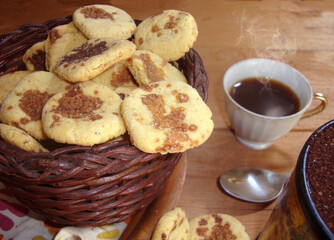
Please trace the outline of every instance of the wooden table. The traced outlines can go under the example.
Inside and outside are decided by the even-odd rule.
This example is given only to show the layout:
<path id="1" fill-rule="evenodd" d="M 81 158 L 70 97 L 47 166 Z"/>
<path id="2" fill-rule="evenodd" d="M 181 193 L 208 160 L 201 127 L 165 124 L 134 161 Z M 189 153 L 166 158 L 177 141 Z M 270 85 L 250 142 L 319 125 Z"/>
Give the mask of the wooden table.
<path id="1" fill-rule="evenodd" d="M 334 2 L 318 0 L 287 0 L 283 1 L 267 0 L 238 0 L 172 0 L 168 1 L 160 0 L 142 0 L 130 1 L 126 0 L 96 1 L 92 0 L 82 1 L 32 0 L 28 1 L 0 1 L 0 33 L 9 32 L 21 25 L 31 23 L 41 23 L 49 19 L 71 15 L 79 6 L 95 3 L 109 3 L 125 10 L 134 18 L 143 19 L 165 9 L 179 9 L 191 13 L 197 21 L 199 30 L 199 36 L 194 47 L 202 57 L 210 80 L 208 104 L 212 111 L 215 128 L 209 140 L 201 146 L 186 153 L 187 161 L 187 173 L 183 189 L 178 203 L 186 212 L 189 218 L 208 213 L 223 213 L 230 214 L 238 218 L 246 227 L 252 240 L 260 233 L 276 202 L 265 204 L 254 204 L 240 201 L 230 197 L 221 191 L 217 182 L 219 175 L 228 169 L 241 166 L 256 166 L 272 170 L 281 173 L 290 171 L 294 168 L 299 152 L 307 138 L 317 127 L 334 118 L 334 89 L 333 85 L 334 71 Z M 260 151 L 249 149 L 238 143 L 230 129 L 224 106 L 224 101 L 222 85 L 222 78 L 227 68 L 237 61 L 253 57 L 264 57 L 283 61 L 293 66 L 303 73 L 309 80 L 315 92 L 321 92 L 329 98 L 329 105 L 325 111 L 315 116 L 301 120 L 289 133 L 277 141 L 268 149 Z"/>

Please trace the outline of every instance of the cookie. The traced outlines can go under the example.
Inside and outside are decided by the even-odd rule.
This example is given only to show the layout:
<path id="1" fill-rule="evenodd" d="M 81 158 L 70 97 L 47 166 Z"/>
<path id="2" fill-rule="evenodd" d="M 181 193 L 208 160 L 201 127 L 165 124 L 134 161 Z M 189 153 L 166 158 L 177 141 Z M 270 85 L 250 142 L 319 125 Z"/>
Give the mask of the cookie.
<path id="1" fill-rule="evenodd" d="M 125 63 L 125 61 L 123 61 L 113 65 L 112 67 L 96 77 L 91 80 L 93 81 L 105 85 L 118 93 L 123 94 L 125 94 L 138 87 L 138 85 Z"/>
<path id="2" fill-rule="evenodd" d="M 52 45 L 53 44 L 66 33 L 76 33 L 80 32 L 75 26 L 73 22 L 70 22 L 70 23 L 62 25 L 59 25 L 50 30 L 48 34 L 47 38 L 45 41 L 45 47 L 46 53 Z"/>
<path id="3" fill-rule="evenodd" d="M 47 100 L 54 94 L 58 92 L 63 91 L 70 85 L 68 82 L 62 80 L 52 73 L 43 71 L 37 71 L 28 75 L 21 80 L 7 96 L 3 101 L 1 108 L 0 115 L 3 122 L 20 128 L 24 130 L 29 134 L 38 140 L 45 139 L 47 138 L 42 129 L 41 119 L 42 109 Z"/>
<path id="4" fill-rule="evenodd" d="M 48 71 L 53 72 L 56 65 L 60 58 L 73 49 L 85 43 L 88 39 L 74 26 L 73 22 L 65 25 L 61 25 L 54 28 L 49 32 L 47 40 L 45 42 L 45 50 L 46 54 L 45 58 L 45 64 Z"/>
<path id="5" fill-rule="evenodd" d="M 44 148 L 41 144 L 28 134 L 24 131 L 16 127 L 1 123 L 0 126 L 0 135 L 2 139 L 9 143 L 22 149 L 27 151 L 38 152 L 48 152 L 48 150 Z"/>
<path id="6" fill-rule="evenodd" d="M 130 92 L 136 88 L 126 87 L 119 87 L 115 89 L 115 92 L 120 95 L 121 98 L 124 99 L 126 95 Z"/>
<path id="7" fill-rule="evenodd" d="M 134 145 L 139 149 L 148 153 L 160 153 L 164 154 L 169 153 L 182 152 L 186 150 L 200 145 L 209 137 L 213 129 L 213 122 L 211 119 L 212 114 L 209 108 L 203 101 L 196 90 L 186 83 L 179 81 L 160 81 L 143 86 L 132 91 L 126 96 L 122 104 L 121 111 L 126 127 Z"/>
<path id="8" fill-rule="evenodd" d="M 108 141 L 125 133 L 125 128 L 120 113 L 121 98 L 114 91 L 103 85 L 90 81 L 76 84 L 66 91 L 55 95 L 46 103 L 43 109 L 42 120 L 44 131 L 48 137 L 60 143 L 75 144 L 75 145 L 90 146 Z"/>
<path id="9" fill-rule="evenodd" d="M 87 38 L 91 39 L 100 38 L 111 37 L 117 39 L 128 39 L 132 36 L 135 29 L 136 29 L 136 25 L 134 21 L 130 15 L 121 9 L 109 5 L 97 4 L 82 7 L 76 10 L 73 14 L 73 22 Z"/>
<path id="10" fill-rule="evenodd" d="M 128 67 L 130 71 L 134 77 L 137 83 L 141 86 L 154 82 L 165 80 L 176 81 L 180 81 L 187 82 L 186 77 L 175 67 L 154 53 L 146 50 L 136 50 L 134 54 L 126 61 Z"/>
<path id="11" fill-rule="evenodd" d="M 115 64 L 127 59 L 132 55 L 136 48 L 136 46 L 131 42 L 127 40 L 115 40 L 112 38 L 102 38 L 96 39 L 89 40 L 79 47 L 75 48 L 60 59 L 56 65 L 55 72 L 62 78 L 74 83 L 87 81 L 95 77 L 108 69 Z"/>
<path id="12" fill-rule="evenodd" d="M 244 226 L 237 219 L 232 216 L 225 214 L 209 214 L 200 216 L 194 218 L 189 221 L 190 231 L 189 239 L 192 240 L 218 239 L 227 239 L 244 240 L 248 240 L 250 239 L 246 231 Z"/>
<path id="13" fill-rule="evenodd" d="M 185 213 L 183 209 L 179 208 L 175 208 L 175 209 L 164 214 L 159 220 L 155 228 L 152 236 L 152 240 L 161 240 L 165 239 L 178 240 L 187 240 L 189 235 L 189 223 Z"/>
<path id="14" fill-rule="evenodd" d="M 167 61 L 174 61 L 180 59 L 192 47 L 198 36 L 198 31 L 196 22 L 192 15 L 186 12 L 177 10 L 165 10 L 156 15 L 147 18 L 139 24 L 134 33 L 134 40 L 139 50 L 148 50 L 154 52 Z"/>
<path id="15" fill-rule="evenodd" d="M 26 76 L 32 72 L 29 71 L 13 71 L 15 72 L 8 73 L 0 77 L 0 104 L 1 104 L 3 100 L 16 85 L 19 81 L 20 81 Z"/>
<path id="16" fill-rule="evenodd" d="M 45 41 L 40 41 L 42 42 L 38 42 L 31 46 L 24 54 L 22 59 L 25 64 L 27 70 L 30 71 L 44 71 L 46 70 L 45 61 L 45 54 L 46 56 L 45 49 Z"/>

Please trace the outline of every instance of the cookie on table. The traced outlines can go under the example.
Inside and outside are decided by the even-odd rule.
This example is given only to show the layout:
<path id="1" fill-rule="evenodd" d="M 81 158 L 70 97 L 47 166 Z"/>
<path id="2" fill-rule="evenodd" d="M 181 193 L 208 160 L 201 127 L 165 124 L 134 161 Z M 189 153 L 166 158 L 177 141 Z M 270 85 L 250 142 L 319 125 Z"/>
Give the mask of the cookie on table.
<path id="1" fill-rule="evenodd" d="M 15 71 L 6 74 L 0 77 L 0 104 L 1 104 L 3 100 L 9 93 L 17 84 L 20 81 L 26 76 L 32 72 L 28 71 Z"/>
<path id="2" fill-rule="evenodd" d="M 113 65 L 112 67 L 99 75 L 92 79 L 93 82 L 100 83 L 104 85 L 105 85 L 118 93 L 125 94 L 138 87 L 138 85 L 133 76 L 126 65 L 125 61 L 123 61 Z"/>
<path id="3" fill-rule="evenodd" d="M 227 239 L 244 240 L 248 240 L 250 239 L 242 223 L 232 216 L 225 214 L 208 214 L 200 216 L 194 218 L 189 221 L 190 231 L 189 240 L 194 240 L 217 239 L 218 235 L 220 238 L 218 239 Z"/>
<path id="4" fill-rule="evenodd" d="M 179 208 L 176 208 L 166 213 L 160 218 L 155 228 L 152 236 L 152 240 L 161 240 L 165 239 L 178 240 L 187 240 L 189 235 L 189 223 L 186 215 L 183 209 Z"/>
<path id="5" fill-rule="evenodd" d="M 192 15 L 186 12 L 177 10 L 165 10 L 156 15 L 149 17 L 139 24 L 134 34 L 134 40 L 139 50 L 148 50 L 154 52 L 167 61 L 174 61 L 180 59 L 192 47 L 198 36 L 198 31 L 196 22 Z"/>
<path id="6" fill-rule="evenodd" d="M 213 122 L 211 119 L 212 114 L 211 111 L 201 98 L 196 90 L 186 83 L 179 81 L 160 81 L 143 86 L 134 90 L 127 94 L 122 104 L 121 113 L 133 144 L 139 149 L 148 153 L 160 153 L 164 154 L 168 153 L 183 152 L 188 149 L 198 146 L 204 142 L 210 136 L 213 129 Z"/>
<path id="7" fill-rule="evenodd" d="M 47 100 L 54 94 L 64 90 L 71 85 L 67 82 L 59 78 L 55 74 L 45 71 L 36 71 L 28 75 L 22 79 L 6 97 L 3 101 L 1 107 L 0 115 L 3 122 L 20 128 L 24 130 L 33 137 L 38 140 L 45 139 L 47 138 L 42 129 L 41 116 L 43 107 Z"/>
<path id="8" fill-rule="evenodd" d="M 47 70 L 53 72 L 56 65 L 60 58 L 73 49 L 85 43 L 88 39 L 74 26 L 73 22 L 65 25 L 61 25 L 54 28 L 49 32 L 48 37 L 45 42 L 45 48 L 46 56 L 45 63 Z"/>
<path id="9" fill-rule="evenodd" d="M 31 46 L 24 54 L 22 59 L 25 64 L 27 70 L 30 71 L 42 71 L 46 70 L 45 61 L 46 56 L 45 49 L 45 41 L 40 41 L 42 42 L 38 42 Z"/>
<path id="10" fill-rule="evenodd" d="M 128 39 L 132 36 L 135 29 L 136 29 L 136 25 L 134 21 L 130 15 L 123 10 L 110 5 L 96 4 L 82 7 L 76 10 L 73 14 L 73 22 L 87 38 L 92 39 L 99 38 L 112 37 L 118 39 Z"/>
<path id="11" fill-rule="evenodd" d="M 134 54 L 126 61 L 128 67 L 130 71 L 134 77 L 137 83 L 141 86 L 154 82 L 165 80 L 176 81 L 180 81 L 187 82 L 186 77 L 175 67 L 168 62 L 164 60 L 156 54 L 152 52 L 145 50 L 136 50 Z"/>
<path id="12" fill-rule="evenodd" d="M 115 40 L 112 38 L 101 38 L 89 40 L 80 46 L 74 49 L 69 52 L 59 60 L 56 66 L 55 71 L 60 77 L 74 83 L 87 81 L 95 77 L 108 69 L 117 63 L 127 59 L 134 53 L 136 46 L 131 41 L 125 40 Z"/>
<path id="13" fill-rule="evenodd" d="M 28 134 L 24 131 L 16 127 L 9 125 L 0 123 L 0 135 L 2 139 L 11 144 L 27 151 L 38 152 L 48 152 L 48 150 L 44 148 L 41 144 Z"/>
<path id="14" fill-rule="evenodd" d="M 48 137 L 60 143 L 75 144 L 85 146 L 90 146 L 101 143 L 120 136 L 126 132 L 123 121 L 120 115 L 120 107 L 122 100 L 118 94 L 104 85 L 89 81 L 76 84 L 66 91 L 57 94 L 50 98 L 43 108 L 42 118 L 43 128 Z"/>

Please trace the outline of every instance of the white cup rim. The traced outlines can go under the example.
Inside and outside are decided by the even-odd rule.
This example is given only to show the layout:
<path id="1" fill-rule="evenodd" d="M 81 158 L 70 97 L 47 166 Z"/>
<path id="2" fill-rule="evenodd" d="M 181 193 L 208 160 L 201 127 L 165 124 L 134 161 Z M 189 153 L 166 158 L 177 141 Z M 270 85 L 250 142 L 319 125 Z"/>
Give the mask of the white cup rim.
<path id="1" fill-rule="evenodd" d="M 235 63 L 227 69 L 227 70 L 224 75 L 223 80 L 223 88 L 226 96 L 237 106 L 242 109 L 246 112 L 252 115 L 257 117 L 266 119 L 271 120 L 286 119 L 295 117 L 296 115 L 300 115 L 308 109 L 312 101 L 313 95 L 313 91 L 311 86 L 309 82 L 305 76 L 299 71 L 293 67 L 285 63 L 275 60 L 264 58 L 248 58 L 250 59 L 245 59 Z M 309 90 L 310 97 L 305 105 L 295 113 L 285 116 L 270 116 L 259 114 L 249 110 L 246 108 L 242 106 L 231 97 L 229 93 L 229 89 L 226 89 L 225 84 L 228 73 L 240 65 L 251 62 L 256 62 L 269 62 L 277 64 L 281 64 L 280 65 L 290 69 L 296 73 L 301 76 L 301 77 L 307 85 Z M 251 76 L 251 75 L 248 77 L 262 77 L 260 76 Z M 276 80 L 280 81 L 279 79 Z"/>

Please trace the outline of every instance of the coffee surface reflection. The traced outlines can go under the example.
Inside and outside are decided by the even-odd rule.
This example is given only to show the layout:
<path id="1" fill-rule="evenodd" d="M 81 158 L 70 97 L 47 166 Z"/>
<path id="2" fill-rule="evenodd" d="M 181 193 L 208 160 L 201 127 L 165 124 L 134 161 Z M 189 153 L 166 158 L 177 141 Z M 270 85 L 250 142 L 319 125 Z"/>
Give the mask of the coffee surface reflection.
<path id="1" fill-rule="evenodd" d="M 247 78 L 249 79 L 244 79 L 234 84 L 231 88 L 229 92 L 232 98 L 239 104 L 245 108 L 255 113 L 267 116 L 276 117 L 288 116 L 297 112 L 300 110 L 300 102 L 298 97 L 292 89 L 286 85 L 273 79 L 261 78 Z"/>

